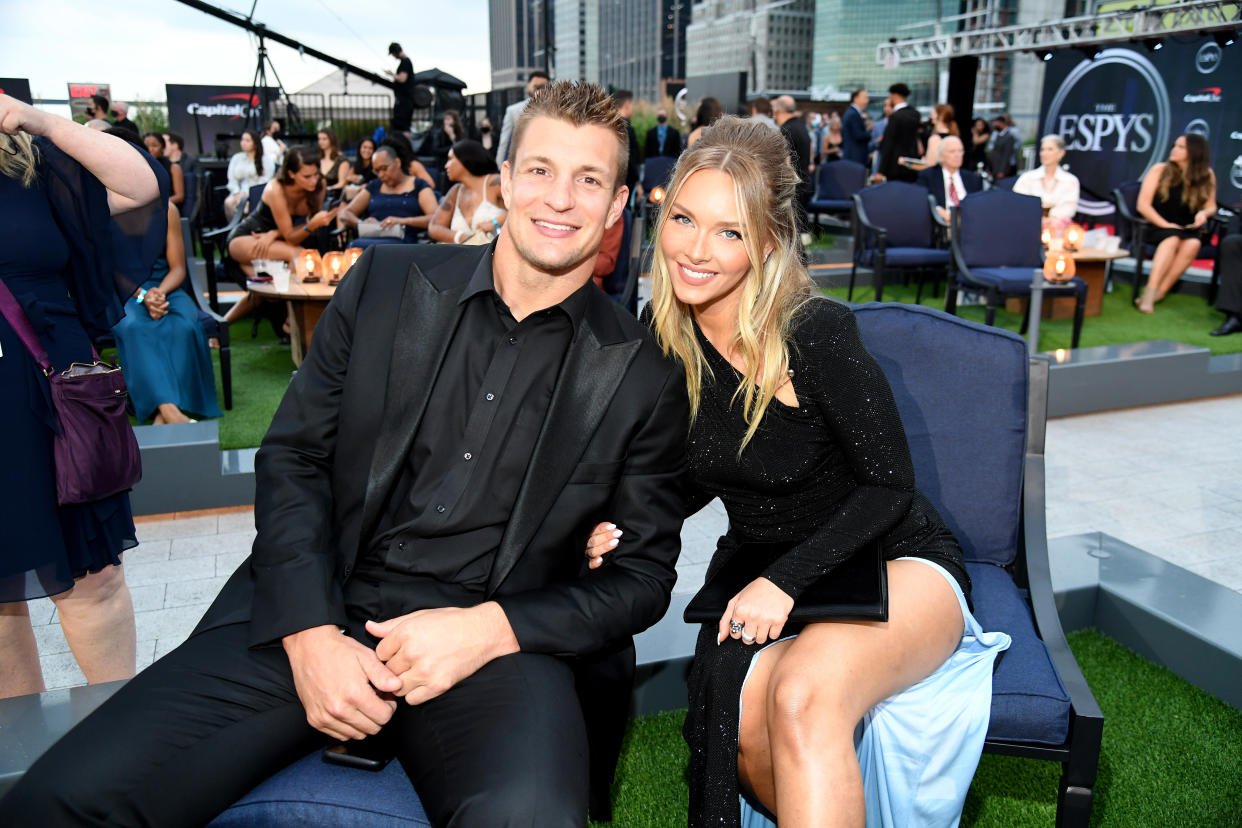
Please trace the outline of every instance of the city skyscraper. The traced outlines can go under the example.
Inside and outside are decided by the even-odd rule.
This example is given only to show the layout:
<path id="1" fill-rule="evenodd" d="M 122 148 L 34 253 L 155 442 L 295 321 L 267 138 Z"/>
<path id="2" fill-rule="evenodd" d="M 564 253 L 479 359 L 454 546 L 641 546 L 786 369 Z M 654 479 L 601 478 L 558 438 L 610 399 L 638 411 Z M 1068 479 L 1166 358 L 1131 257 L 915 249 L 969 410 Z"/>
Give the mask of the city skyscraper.
<path id="1" fill-rule="evenodd" d="M 553 64 L 551 47 L 555 42 L 554 18 L 551 0 L 489 0 L 489 23 L 492 90 L 501 90 L 523 87 L 532 70 L 550 68 Z"/>
<path id="2" fill-rule="evenodd" d="M 598 8 L 599 68 L 599 82 L 606 86 L 631 90 L 639 100 L 656 101 L 662 94 L 662 81 L 666 79 L 684 79 L 687 53 L 685 35 L 690 18 L 690 0 L 594 0 Z"/>
<path id="3" fill-rule="evenodd" d="M 735 72 L 747 72 L 747 93 L 770 94 L 806 91 L 812 82 L 812 49 L 816 22 L 816 5 L 814 0 L 704 0 L 693 4 L 693 18 L 686 31 L 688 54 L 686 70 L 689 78 Z"/>
<path id="4" fill-rule="evenodd" d="M 600 11 L 600 0 L 555 0 L 554 9 L 555 50 L 554 57 L 555 76 L 559 79 L 594 82 L 598 82 L 600 75 L 599 47 Z"/>

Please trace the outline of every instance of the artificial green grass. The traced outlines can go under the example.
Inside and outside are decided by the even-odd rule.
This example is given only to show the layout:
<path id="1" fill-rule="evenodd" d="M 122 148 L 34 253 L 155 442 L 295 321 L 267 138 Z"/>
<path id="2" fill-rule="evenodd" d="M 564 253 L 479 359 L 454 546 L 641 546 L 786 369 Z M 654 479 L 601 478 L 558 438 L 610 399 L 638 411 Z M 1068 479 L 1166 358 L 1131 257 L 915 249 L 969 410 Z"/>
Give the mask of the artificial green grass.
<path id="1" fill-rule="evenodd" d="M 1155 666 L 1094 630 L 1083 630 L 1068 635 L 1072 649 L 1105 715 L 1104 736 L 1091 825 L 1100 828 L 1164 828 L 1173 826 L 1242 827 L 1242 714 L 1159 666 Z M 614 826 L 685 826 L 688 793 L 684 774 L 689 754 L 679 732 L 685 713 L 664 713 L 634 720 L 624 743 L 614 800 Z M 961 825 L 982 828 L 1045 828 L 1055 823 L 1055 799 L 1060 767 L 1054 763 L 985 754 L 966 802 Z"/>
<path id="2" fill-rule="evenodd" d="M 251 339 L 252 321 L 248 319 L 230 325 L 231 351 L 231 371 L 233 383 L 233 410 L 224 410 L 218 353 L 213 358 L 219 406 L 224 415 L 219 421 L 219 440 L 221 449 L 245 448 L 258 446 L 289 383 L 294 368 L 289 345 L 280 343 L 269 322 L 260 321 L 257 338 Z"/>
<path id="3" fill-rule="evenodd" d="M 1169 340 L 1207 348 L 1214 354 L 1242 353 L 1242 335 L 1211 337 L 1209 332 L 1219 326 L 1225 317 L 1201 297 L 1171 293 L 1157 307 L 1153 315 L 1142 314 L 1131 305 L 1129 284 L 1118 284 L 1112 292 L 1104 294 L 1101 316 L 1084 318 L 1080 347 L 1120 344 L 1153 340 Z M 1040 348 L 1045 351 L 1071 347 L 1072 319 L 1054 320 L 1044 319 L 1040 329 Z M 914 304 L 916 285 L 885 284 L 884 301 Z M 998 309 L 995 325 L 1017 332 L 1023 319 L 1020 315 Z M 983 323 L 986 309 L 982 306 L 958 306 L 957 313 L 961 318 Z M 945 296 L 931 297 L 930 285 L 925 289 L 921 304 L 943 310 Z M 869 286 L 855 287 L 854 302 L 873 301 L 874 289 Z M 846 288 L 829 288 L 823 292 L 844 301 L 847 294 Z"/>

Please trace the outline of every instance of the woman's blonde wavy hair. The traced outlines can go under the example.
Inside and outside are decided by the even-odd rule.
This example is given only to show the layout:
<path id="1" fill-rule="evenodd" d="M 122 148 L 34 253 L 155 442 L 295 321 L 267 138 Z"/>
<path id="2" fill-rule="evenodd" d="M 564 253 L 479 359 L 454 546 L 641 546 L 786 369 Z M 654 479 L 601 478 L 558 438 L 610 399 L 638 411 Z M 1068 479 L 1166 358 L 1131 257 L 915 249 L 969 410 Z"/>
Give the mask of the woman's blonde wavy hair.
<path id="1" fill-rule="evenodd" d="M 747 430 L 738 453 L 751 441 L 768 406 L 788 374 L 790 332 L 796 312 L 813 296 L 813 286 L 799 250 L 799 231 L 795 201 L 799 181 L 782 134 L 761 122 L 725 116 L 703 131 L 699 140 L 679 157 L 656 222 L 653 267 L 652 329 L 665 354 L 674 356 L 684 365 L 692 420 L 697 416 L 704 373 L 712 375 L 695 333 L 692 308 L 677 299 L 659 241 L 681 188 L 690 176 L 701 170 L 718 170 L 731 176 L 739 208 L 743 241 L 751 268 L 742 285 L 736 330 L 729 346 L 742 357 L 747 368 L 732 400 L 741 398 Z M 772 252 L 765 258 L 764 251 L 770 244 Z"/>
<path id="2" fill-rule="evenodd" d="M 19 181 L 25 189 L 32 187 L 37 179 L 38 152 L 29 135 L 22 131 L 12 135 L 0 134 L 0 174 Z"/>

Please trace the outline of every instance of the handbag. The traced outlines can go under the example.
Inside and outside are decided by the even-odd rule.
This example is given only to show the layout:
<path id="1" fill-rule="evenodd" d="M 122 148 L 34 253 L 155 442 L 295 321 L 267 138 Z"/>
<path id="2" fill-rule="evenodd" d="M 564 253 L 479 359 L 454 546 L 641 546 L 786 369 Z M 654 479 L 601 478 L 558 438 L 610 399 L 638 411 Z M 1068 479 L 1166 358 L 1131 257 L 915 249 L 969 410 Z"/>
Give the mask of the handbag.
<path id="1" fill-rule="evenodd" d="M 382 227 L 379 221 L 360 221 L 357 226 L 358 238 L 381 238 L 404 239 L 405 225 L 393 224 L 386 228 Z"/>
<path id="2" fill-rule="evenodd" d="M 120 368 L 101 360 L 92 346 L 93 363 L 73 363 L 64 371 L 56 372 L 26 315 L 4 282 L 0 279 L 0 312 L 16 332 L 48 380 L 56 426 L 53 448 L 58 505 L 64 506 L 97 501 L 132 488 L 141 478 L 141 455 L 127 415 L 127 388 Z"/>
<path id="3" fill-rule="evenodd" d="M 788 617 L 789 622 L 804 623 L 850 620 L 887 621 L 887 572 L 881 546 L 878 541 L 853 555 L 807 587 L 798 597 Z M 746 586 L 760 576 L 770 563 L 790 549 L 788 544 L 746 542 L 741 544 L 688 603 L 682 615 L 686 623 L 714 623 L 719 621 L 731 600 Z"/>

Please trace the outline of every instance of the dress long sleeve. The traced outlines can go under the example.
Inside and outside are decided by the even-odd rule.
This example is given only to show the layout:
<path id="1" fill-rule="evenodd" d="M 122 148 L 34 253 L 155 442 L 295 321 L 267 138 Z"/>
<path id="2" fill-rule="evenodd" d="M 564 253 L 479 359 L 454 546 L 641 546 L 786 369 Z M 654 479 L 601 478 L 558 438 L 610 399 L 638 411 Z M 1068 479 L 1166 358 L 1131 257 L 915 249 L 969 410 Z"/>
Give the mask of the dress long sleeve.
<path id="1" fill-rule="evenodd" d="M 870 543 L 883 536 L 907 514 L 915 489 L 914 471 L 905 434 L 890 387 L 879 366 L 863 346 L 852 312 L 834 303 L 816 301 L 820 306 L 800 331 L 795 366 L 795 387 L 808 398 L 802 403 L 815 405 L 841 449 L 857 484 L 808 537 L 770 565 L 762 574 L 796 600 L 802 590 Z M 797 376 L 805 376 L 808 380 L 799 384 Z"/>

